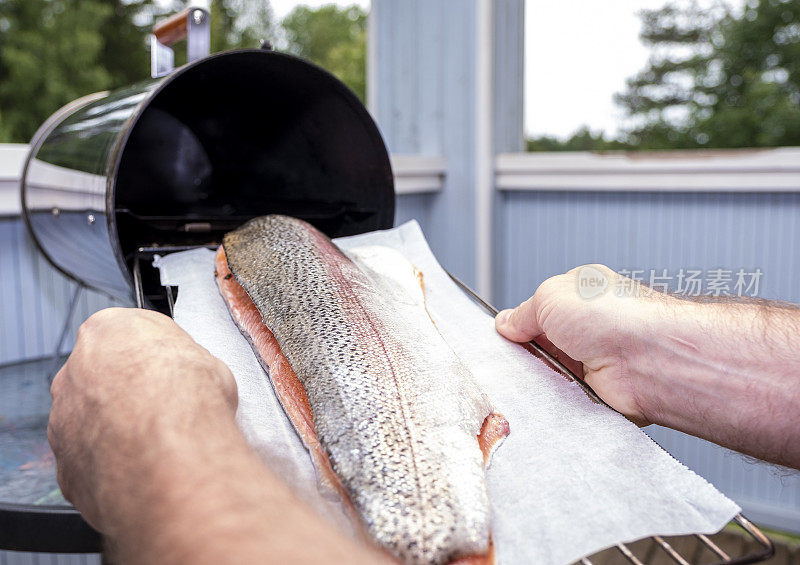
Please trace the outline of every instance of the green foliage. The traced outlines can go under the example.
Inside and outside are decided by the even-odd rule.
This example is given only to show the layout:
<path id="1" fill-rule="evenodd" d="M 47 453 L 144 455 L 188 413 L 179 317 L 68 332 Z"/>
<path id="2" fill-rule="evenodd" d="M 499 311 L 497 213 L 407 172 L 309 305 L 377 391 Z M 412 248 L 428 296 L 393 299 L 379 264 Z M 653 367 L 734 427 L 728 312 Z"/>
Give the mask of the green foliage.
<path id="1" fill-rule="evenodd" d="M 625 140 L 639 148 L 752 147 L 800 145 L 800 0 L 750 0 L 740 15 L 723 6 L 702 10 L 694 3 L 670 4 L 659 10 L 643 12 L 643 40 L 663 52 L 651 59 L 647 68 L 629 80 L 626 92 L 617 96 L 616 100 L 638 124 L 626 132 Z"/>
<path id="2" fill-rule="evenodd" d="M 599 151 L 622 150 L 633 148 L 628 144 L 619 140 L 607 139 L 602 131 L 598 134 L 593 134 L 587 126 L 583 126 L 569 137 L 566 141 L 553 136 L 543 136 L 536 138 L 528 138 L 526 145 L 527 151 Z"/>
<path id="3" fill-rule="evenodd" d="M 619 143 L 619 148 L 652 149 L 762 147 L 800 145 L 800 0 L 748 0 L 743 10 L 733 11 L 723 3 L 703 8 L 691 0 L 674 0 L 660 9 L 642 11 L 642 41 L 653 48 L 653 54 L 645 69 L 628 79 L 626 91 L 614 97 L 634 125 L 622 133 L 618 142 L 606 140 L 603 135 L 593 136 L 582 129 L 565 142 L 553 138 L 531 140 L 528 146 L 534 150 L 607 150 L 610 144 Z"/>
<path id="4" fill-rule="evenodd" d="M 147 48 L 147 35 L 152 25 L 150 16 L 155 10 L 152 0 L 105 0 L 102 4 L 111 8 L 110 15 L 103 23 L 99 31 L 103 39 L 103 46 L 98 64 L 109 73 L 111 78 L 109 88 L 116 88 L 137 82 L 149 76 L 150 64 L 149 52 Z"/>
<path id="5" fill-rule="evenodd" d="M 210 50 L 213 53 L 233 49 L 259 47 L 263 40 L 271 41 L 275 35 L 273 14 L 268 0 L 212 0 L 210 6 L 211 23 L 210 28 L 211 39 Z M 186 40 L 176 43 L 173 47 L 175 54 L 175 66 L 180 66 L 186 63 Z M 185 8 L 189 4 L 189 0 L 173 0 L 166 13 L 175 13 Z"/>
<path id="6" fill-rule="evenodd" d="M 0 0 L 0 142 L 27 142 L 41 123 L 61 106 L 85 94 L 124 86 L 148 77 L 150 69 L 147 39 L 155 19 L 182 9 L 186 0 L 176 0 L 160 8 L 151 0 Z M 267 0 L 213 0 L 212 5 L 212 52 L 241 46 L 256 47 L 262 37 L 268 38 L 273 34 L 271 11 Z M 177 64 L 185 63 L 185 42 L 175 46 Z"/>
<path id="7" fill-rule="evenodd" d="M 359 6 L 340 8 L 334 5 L 326 5 L 316 9 L 298 5 L 281 23 L 289 52 L 310 60 L 331 72 L 351 88 L 361 100 L 365 100 L 366 94 L 366 14 Z"/>
<path id="8" fill-rule="evenodd" d="M 0 37 L 0 113 L 0 139 L 12 141 L 26 141 L 46 117 L 55 109 L 69 101 L 89 92 L 107 89 L 112 81 L 111 73 L 99 63 L 103 56 L 104 40 L 100 30 L 113 13 L 112 5 L 80 0 L 1 0 L 0 5 L 0 27 L 3 31 Z"/>
<path id="9" fill-rule="evenodd" d="M 135 22 L 152 9 L 152 0 L 0 0 L 0 142 L 27 142 L 41 123 L 58 108 L 83 95 L 128 84 L 146 77 L 149 71 L 148 54 L 145 49 L 145 37 L 150 25 L 140 25 Z"/>
<path id="10" fill-rule="evenodd" d="M 0 0 L 0 142 L 27 142 L 41 123 L 61 106 L 85 94 L 124 86 L 146 78 L 150 71 L 147 38 L 156 19 L 183 9 L 188 0 L 174 0 L 156 3 L 152 0 Z M 341 8 L 331 5 L 315 9 L 299 6 L 284 21 L 282 27 L 287 50 L 321 65 L 340 78 L 364 100 L 366 85 L 366 15 L 359 7 Z M 275 28 L 273 14 L 268 0 L 211 0 L 211 52 L 243 47 L 257 47 L 263 39 L 275 43 L 280 34 Z M 176 65 L 185 63 L 185 41 L 174 46 Z"/>

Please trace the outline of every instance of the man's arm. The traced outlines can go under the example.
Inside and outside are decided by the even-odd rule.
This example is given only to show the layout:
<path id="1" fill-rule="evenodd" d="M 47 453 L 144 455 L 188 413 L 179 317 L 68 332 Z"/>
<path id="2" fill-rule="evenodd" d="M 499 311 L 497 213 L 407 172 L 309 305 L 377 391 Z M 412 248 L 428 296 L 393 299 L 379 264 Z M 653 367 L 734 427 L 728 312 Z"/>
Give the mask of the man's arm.
<path id="1" fill-rule="evenodd" d="M 608 289 L 598 297 L 582 298 L 578 288 L 582 267 L 544 281 L 533 296 L 517 308 L 500 312 L 495 323 L 500 334 L 519 343 L 544 334 L 554 345 L 582 364 L 586 382 L 610 405 L 639 423 L 655 423 L 689 433 L 771 462 L 800 468 L 800 309 L 782 303 L 763 301 L 690 301 L 642 287 L 601 265 L 591 265 L 609 279 Z"/>
<path id="2" fill-rule="evenodd" d="M 66 498 L 72 501 L 88 521 L 104 535 L 113 559 L 122 563 L 315 563 L 324 562 L 373 563 L 389 561 L 388 557 L 343 536 L 296 499 L 285 484 L 270 472 L 247 444 L 234 421 L 237 399 L 236 385 L 230 371 L 166 316 L 142 310 L 108 309 L 93 316 L 81 327 L 74 352 L 52 383 L 53 404 L 47 433 L 57 459 L 59 483 Z"/>

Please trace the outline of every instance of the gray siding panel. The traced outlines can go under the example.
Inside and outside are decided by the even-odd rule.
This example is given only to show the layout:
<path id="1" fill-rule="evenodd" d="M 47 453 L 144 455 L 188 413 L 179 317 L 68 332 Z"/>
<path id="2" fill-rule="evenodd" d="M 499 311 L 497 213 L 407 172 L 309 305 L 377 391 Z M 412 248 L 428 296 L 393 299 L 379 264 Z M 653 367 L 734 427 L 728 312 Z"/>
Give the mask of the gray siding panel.
<path id="1" fill-rule="evenodd" d="M 377 119 L 390 151 L 396 154 L 416 154 L 445 157 L 447 165 L 444 187 L 439 195 L 429 198 L 425 231 L 434 253 L 447 257 L 452 269 L 467 281 L 473 282 L 475 275 L 474 240 L 474 146 L 475 16 L 475 3 L 461 0 L 444 0 L 440 2 L 373 0 L 372 8 L 378 29 L 377 66 Z M 416 202 L 419 197 L 401 197 Z"/>
<path id="2" fill-rule="evenodd" d="M 712 269 L 717 268 L 754 270 L 759 267 L 763 273 L 758 296 L 800 302 L 793 243 L 800 234 L 800 194 L 792 193 L 741 194 L 564 192 L 502 192 L 498 226 L 500 256 L 496 261 L 501 274 L 498 301 L 501 306 L 512 306 L 527 298 L 544 279 L 585 263 L 604 263 L 616 270 L 624 269 L 633 270 L 667 269 L 670 275 L 682 268 Z"/>
<path id="3" fill-rule="evenodd" d="M 51 354 L 54 349 L 76 284 L 54 269 L 38 251 L 27 233 L 24 223 L 20 219 L 0 218 L 0 364 Z M 77 327 L 94 312 L 105 307 L 121 304 L 95 292 L 85 290 L 74 317 L 70 335 L 65 345 L 65 350 L 69 350 L 74 342 Z"/>
<path id="4" fill-rule="evenodd" d="M 413 194 L 398 196 L 395 217 L 395 225 L 398 226 L 412 219 L 417 221 L 420 225 L 424 233 L 435 230 L 431 220 L 430 212 L 432 205 L 432 200 L 438 196 L 434 193 L 426 194 Z"/>
<path id="5" fill-rule="evenodd" d="M 65 554 L 39 554 L 19 552 L 0 551 L 0 565 L 100 565 L 101 560 L 99 555 Z"/>
<path id="6" fill-rule="evenodd" d="M 494 153 L 506 153 L 523 151 L 525 147 L 523 124 L 524 88 L 524 21 L 525 3 L 518 0 L 494 0 L 494 51 L 493 55 L 494 73 L 494 116 Z"/>

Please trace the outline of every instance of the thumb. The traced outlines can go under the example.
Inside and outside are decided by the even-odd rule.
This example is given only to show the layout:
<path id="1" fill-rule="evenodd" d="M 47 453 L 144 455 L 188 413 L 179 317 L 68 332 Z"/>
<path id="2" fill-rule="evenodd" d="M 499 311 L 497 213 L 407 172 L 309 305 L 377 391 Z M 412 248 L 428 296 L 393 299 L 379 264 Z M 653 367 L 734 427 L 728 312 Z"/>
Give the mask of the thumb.
<path id="1" fill-rule="evenodd" d="M 524 302 L 516 308 L 504 310 L 498 313 L 495 319 L 495 325 L 496 329 L 501 335 L 510 340 L 516 342 L 525 342 L 529 341 L 543 333 L 537 319 L 537 310 L 534 303 L 533 298 Z"/>

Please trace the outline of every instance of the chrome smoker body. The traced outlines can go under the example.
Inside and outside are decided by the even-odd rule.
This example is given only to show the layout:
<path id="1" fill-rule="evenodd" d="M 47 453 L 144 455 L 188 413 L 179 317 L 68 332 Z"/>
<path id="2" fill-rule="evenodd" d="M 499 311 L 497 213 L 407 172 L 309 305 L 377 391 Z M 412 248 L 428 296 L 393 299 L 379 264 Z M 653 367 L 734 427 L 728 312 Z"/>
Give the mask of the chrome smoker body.
<path id="1" fill-rule="evenodd" d="M 21 183 L 23 214 L 33 238 L 46 257 L 63 273 L 109 295 L 129 299 L 133 290 L 132 263 L 138 249 L 165 246 L 215 245 L 223 234 L 254 216 L 280 212 L 306 219 L 333 237 L 391 227 L 394 216 L 394 187 L 388 153 L 376 125 L 356 96 L 331 74 L 296 57 L 263 49 L 222 52 L 190 63 L 172 73 L 109 93 L 98 93 L 79 99 L 55 113 L 34 136 Z"/>

